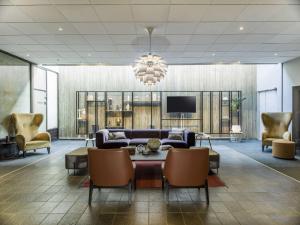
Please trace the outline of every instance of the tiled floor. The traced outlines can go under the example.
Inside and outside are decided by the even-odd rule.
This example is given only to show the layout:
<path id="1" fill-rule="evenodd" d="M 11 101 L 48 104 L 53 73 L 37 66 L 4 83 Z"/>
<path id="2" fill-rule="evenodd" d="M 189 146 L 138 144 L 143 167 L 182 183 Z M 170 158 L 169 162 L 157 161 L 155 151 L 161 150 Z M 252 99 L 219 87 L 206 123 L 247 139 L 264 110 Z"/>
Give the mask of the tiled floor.
<path id="1" fill-rule="evenodd" d="M 226 183 L 227 187 L 215 188 L 210 188 L 211 205 L 207 207 L 204 201 L 204 191 L 201 189 L 201 197 L 196 189 L 182 189 L 175 191 L 171 191 L 171 201 L 168 206 L 164 200 L 163 191 L 156 189 L 150 190 L 138 190 L 134 193 L 132 206 L 127 204 L 127 195 L 126 190 L 118 189 L 104 189 L 100 192 L 95 190 L 93 202 L 91 207 L 87 206 L 88 194 L 88 189 L 79 187 L 85 176 L 69 176 L 64 168 L 64 153 L 76 148 L 82 142 L 70 141 L 60 141 L 53 144 L 54 152 L 37 162 L 10 174 L 0 176 L 0 224 L 24 224 L 28 225 L 39 224 L 90 224 L 121 225 L 132 224 L 171 225 L 224 224 L 233 225 L 237 224 L 254 225 L 283 224 L 287 225 L 291 224 L 300 225 L 300 183 L 299 183 L 268 168 L 248 157 L 225 146 L 219 145 L 214 148 L 221 154 L 221 168 L 219 172 L 220 178 Z M 9 171 L 8 164 L 5 170 Z"/>

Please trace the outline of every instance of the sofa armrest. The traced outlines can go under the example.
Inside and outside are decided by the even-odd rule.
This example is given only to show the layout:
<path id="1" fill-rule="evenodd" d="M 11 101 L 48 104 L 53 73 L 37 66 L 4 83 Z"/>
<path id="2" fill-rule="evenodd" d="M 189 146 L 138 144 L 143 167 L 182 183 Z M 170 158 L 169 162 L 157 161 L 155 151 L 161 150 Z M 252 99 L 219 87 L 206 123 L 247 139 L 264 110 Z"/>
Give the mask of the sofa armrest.
<path id="1" fill-rule="evenodd" d="M 25 146 L 26 142 L 25 141 L 25 137 L 23 135 L 20 134 L 16 135 L 16 139 L 15 137 L 17 145 L 19 150 L 25 150 Z"/>
<path id="2" fill-rule="evenodd" d="M 32 140 L 33 141 L 47 141 L 51 142 L 51 135 L 47 132 L 41 132 L 36 135 L 35 136 Z"/>
<path id="3" fill-rule="evenodd" d="M 283 136 L 282 136 L 284 140 L 292 141 L 291 140 L 291 133 L 289 131 L 285 131 L 287 132 L 284 132 Z"/>
<path id="4" fill-rule="evenodd" d="M 268 133 L 264 131 L 263 133 L 262 131 L 262 141 L 264 141 L 267 137 L 268 139 Z"/>
<path id="5" fill-rule="evenodd" d="M 185 130 L 184 133 L 184 140 L 187 144 L 189 149 L 190 146 L 195 146 L 195 133 L 191 131 L 187 130 Z"/>
<path id="6" fill-rule="evenodd" d="M 96 132 L 96 147 L 98 148 L 102 148 L 104 143 L 105 143 L 108 138 L 107 135 L 108 137 L 108 131 L 103 130 L 99 130 L 101 131 Z"/>

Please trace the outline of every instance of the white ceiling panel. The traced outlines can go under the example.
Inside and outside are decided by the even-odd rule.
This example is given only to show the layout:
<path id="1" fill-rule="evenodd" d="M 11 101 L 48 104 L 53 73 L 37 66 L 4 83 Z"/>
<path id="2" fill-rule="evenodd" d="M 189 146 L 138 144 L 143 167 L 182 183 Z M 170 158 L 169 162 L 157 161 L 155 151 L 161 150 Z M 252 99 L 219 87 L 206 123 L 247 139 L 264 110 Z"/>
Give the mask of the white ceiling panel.
<path id="1" fill-rule="evenodd" d="M 245 35 L 241 35 L 241 34 L 239 35 L 221 35 L 216 39 L 215 43 L 221 44 L 221 43 L 225 44 L 223 43 L 230 43 L 228 44 L 236 43 L 240 43 L 245 37 Z"/>
<path id="2" fill-rule="evenodd" d="M 230 22 L 200 22 L 195 30 L 195 34 L 222 34 L 230 24 Z"/>
<path id="3" fill-rule="evenodd" d="M 129 45 L 134 43 L 137 37 L 136 35 L 110 35 L 110 37 L 112 41 L 114 44 Z"/>
<path id="4" fill-rule="evenodd" d="M 0 36 L 0 44 L 37 44 L 35 43 L 37 42 L 28 36 L 14 36 L 9 35 L 5 36 Z"/>
<path id="5" fill-rule="evenodd" d="M 56 34 L 60 35 L 65 34 L 77 34 L 79 33 L 75 27 L 72 24 L 68 23 L 41 23 L 43 24 L 39 24 L 50 34 Z"/>
<path id="6" fill-rule="evenodd" d="M 0 22 L 31 22 L 32 20 L 30 17 L 20 10 L 21 9 L 15 6 L 0 6 Z"/>
<path id="7" fill-rule="evenodd" d="M 110 44 L 111 46 L 112 42 L 109 36 L 107 35 L 84 35 L 84 37 L 87 41 L 90 44 L 94 45 L 109 44 Z"/>
<path id="8" fill-rule="evenodd" d="M 7 24 L 3 23 L 0 23 L 0 34 L 3 35 L 15 35 L 22 34 L 21 32 L 13 27 L 6 23 Z"/>
<path id="9" fill-rule="evenodd" d="M 136 22 L 147 22 L 145 21 L 154 22 L 163 22 L 168 20 L 169 7 L 171 6 L 167 5 L 132 5 L 132 9 L 133 17 Z"/>
<path id="10" fill-rule="evenodd" d="M 95 11 L 93 7 L 89 5 L 65 5 L 63 6 L 57 6 L 57 7 L 62 14 L 66 17 L 68 21 L 73 22 L 84 22 L 91 21 L 89 22 L 97 21 L 99 20 Z"/>
<path id="11" fill-rule="evenodd" d="M 78 57 L 79 58 L 80 57 L 78 53 L 74 52 L 56 52 L 59 57 L 66 58 L 77 58 Z"/>
<path id="12" fill-rule="evenodd" d="M 47 34 L 49 33 L 41 24 L 37 23 L 11 23 L 10 25 L 12 26 L 24 34 L 33 34 L 31 35 L 40 34 Z"/>
<path id="13" fill-rule="evenodd" d="M 43 52 L 48 51 L 50 50 L 44 45 L 34 44 L 36 45 L 22 45 L 27 51 L 36 52 L 45 51 Z"/>
<path id="14" fill-rule="evenodd" d="M 94 8 L 97 14 L 101 21 L 106 22 L 127 22 L 134 21 L 132 13 L 130 6 L 126 5 L 95 5 Z"/>
<path id="15" fill-rule="evenodd" d="M 103 23 L 104 26 L 107 33 L 108 34 L 134 34 L 138 33 L 136 31 L 135 24 L 133 23 Z"/>
<path id="16" fill-rule="evenodd" d="M 169 14 L 168 21 L 177 22 L 183 22 L 181 21 L 188 22 L 196 22 L 201 21 L 205 13 L 208 9 L 208 6 L 206 5 L 171 5 Z"/>
<path id="17" fill-rule="evenodd" d="M 51 45 L 56 45 L 63 44 L 62 40 L 61 40 L 54 35 L 31 35 L 31 38 L 35 40 L 40 44 Z"/>
<path id="18" fill-rule="evenodd" d="M 116 46 L 112 45 L 92 45 L 92 48 L 96 51 L 116 51 Z"/>
<path id="19" fill-rule="evenodd" d="M 165 34 L 190 34 L 194 33 L 195 29 L 197 25 L 197 23 L 169 23 L 166 25 Z"/>
<path id="20" fill-rule="evenodd" d="M 62 22 L 66 21 L 65 17 L 57 10 L 55 6 L 47 5 L 41 5 L 37 6 L 35 5 L 33 6 L 18 6 L 18 9 L 22 10 L 25 13 L 31 18 L 36 22 Z"/>
<path id="21" fill-rule="evenodd" d="M 50 45 L 45 45 L 49 50 L 54 51 L 60 51 L 58 52 L 67 51 L 71 51 L 71 50 L 68 46 L 61 44 L 62 45 L 48 44 Z"/>
<path id="22" fill-rule="evenodd" d="M 92 46 L 88 45 L 70 45 L 72 44 L 68 45 L 69 48 L 77 52 L 86 51 L 92 52 L 93 50 Z"/>
<path id="23" fill-rule="evenodd" d="M 214 42 L 215 42 L 215 40 L 219 37 L 216 35 L 192 35 L 191 40 L 190 38 L 189 44 L 196 45 L 210 44 Z"/>
<path id="24" fill-rule="evenodd" d="M 205 11 L 202 21 L 234 21 L 241 13 L 245 8 L 245 6 L 243 5 L 210 5 Z"/>
<path id="25" fill-rule="evenodd" d="M 99 23 L 89 23 L 83 22 L 85 23 L 73 23 L 73 25 L 77 30 L 80 34 L 106 34 L 105 28 L 104 28 L 103 24 Z"/>
<path id="26" fill-rule="evenodd" d="M 24 52 L 28 50 L 24 48 L 26 47 L 23 47 L 23 45 L 9 44 L 0 44 L 0 49 L 1 49 L 8 52 Z"/>
<path id="27" fill-rule="evenodd" d="M 281 5 L 248 5 L 241 13 L 238 17 L 237 19 L 240 21 L 265 21 L 269 19 L 279 10 L 280 10 Z"/>

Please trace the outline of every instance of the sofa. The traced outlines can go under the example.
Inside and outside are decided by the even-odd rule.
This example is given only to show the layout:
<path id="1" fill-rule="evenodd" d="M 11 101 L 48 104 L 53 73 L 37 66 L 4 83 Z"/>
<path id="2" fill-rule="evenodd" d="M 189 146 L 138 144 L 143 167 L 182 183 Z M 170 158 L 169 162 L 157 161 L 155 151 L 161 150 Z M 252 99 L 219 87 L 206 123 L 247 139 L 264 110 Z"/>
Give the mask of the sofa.
<path id="1" fill-rule="evenodd" d="M 183 140 L 174 140 L 168 138 L 170 129 L 104 129 L 96 132 L 96 146 L 101 149 L 106 148 L 116 148 L 125 147 L 129 145 L 137 145 L 141 144 L 146 145 L 150 137 L 151 138 L 156 138 L 160 139 L 162 145 L 170 145 L 176 148 L 188 148 L 195 145 L 195 133 L 188 130 L 183 130 Z M 108 135 L 109 137 L 109 132 L 124 132 L 126 137 L 125 139 L 109 140 Z"/>

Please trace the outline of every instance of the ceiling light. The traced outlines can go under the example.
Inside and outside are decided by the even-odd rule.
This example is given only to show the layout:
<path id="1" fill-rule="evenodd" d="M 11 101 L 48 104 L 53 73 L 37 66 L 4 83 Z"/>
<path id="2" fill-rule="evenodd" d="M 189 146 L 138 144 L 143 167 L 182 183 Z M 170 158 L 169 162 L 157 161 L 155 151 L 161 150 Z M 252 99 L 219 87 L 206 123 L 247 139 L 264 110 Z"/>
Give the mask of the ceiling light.
<path id="1" fill-rule="evenodd" d="M 278 53 L 274 53 L 274 56 L 278 56 Z"/>
<path id="2" fill-rule="evenodd" d="M 30 57 L 30 53 L 29 55 L 27 52 L 26 57 Z"/>
<path id="3" fill-rule="evenodd" d="M 217 54 L 213 53 L 212 52 L 212 56 L 215 56 Z"/>
<path id="4" fill-rule="evenodd" d="M 136 63 L 133 68 L 136 78 L 146 85 L 150 85 L 148 86 L 154 85 L 164 78 L 167 72 L 167 67 L 166 63 L 163 59 L 163 58 L 157 55 L 152 55 L 151 50 L 151 46 L 152 42 L 151 38 L 154 27 L 149 27 L 148 26 L 147 31 L 149 35 L 149 53 L 140 57 L 136 60 Z"/>
<path id="5" fill-rule="evenodd" d="M 58 31 L 63 31 L 63 29 L 64 28 L 60 27 L 59 26 Z"/>
<path id="6" fill-rule="evenodd" d="M 243 25 L 242 27 L 241 25 L 239 28 L 240 31 L 243 31 L 244 29 Z"/>

